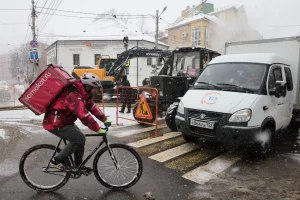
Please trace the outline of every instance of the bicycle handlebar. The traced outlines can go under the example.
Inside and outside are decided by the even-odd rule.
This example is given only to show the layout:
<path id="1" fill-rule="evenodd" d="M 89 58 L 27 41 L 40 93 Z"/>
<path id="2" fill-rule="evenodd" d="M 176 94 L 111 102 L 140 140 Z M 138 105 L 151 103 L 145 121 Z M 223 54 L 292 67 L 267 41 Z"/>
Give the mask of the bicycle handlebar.
<path id="1" fill-rule="evenodd" d="M 84 136 L 102 136 L 102 137 L 106 136 L 106 132 L 105 134 L 100 134 L 96 133 L 98 134 L 87 134 Z M 107 133 L 109 129 L 108 125 L 107 127 L 106 125 L 103 129 L 101 126 L 101 129 L 106 130 Z"/>

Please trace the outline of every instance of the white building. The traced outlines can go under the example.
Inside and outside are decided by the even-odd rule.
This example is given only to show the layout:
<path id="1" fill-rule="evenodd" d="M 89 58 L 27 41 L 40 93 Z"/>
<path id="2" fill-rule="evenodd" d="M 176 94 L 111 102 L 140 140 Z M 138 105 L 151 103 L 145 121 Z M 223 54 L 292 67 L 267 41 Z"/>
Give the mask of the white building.
<path id="1" fill-rule="evenodd" d="M 124 24 L 122 22 L 116 21 L 122 30 L 109 30 L 109 34 L 103 37 L 103 31 L 99 32 L 98 27 L 95 25 L 84 31 L 86 33 L 91 33 L 93 34 L 86 37 L 83 36 L 79 37 L 73 37 L 67 40 L 58 40 L 51 45 L 46 49 L 47 57 L 47 64 L 56 63 L 62 65 L 70 73 L 75 65 L 82 66 L 96 67 L 97 61 L 96 57 L 100 54 L 103 56 L 107 55 L 111 58 L 117 58 L 117 55 L 125 51 L 123 40 L 124 36 L 128 36 L 129 41 L 128 45 L 128 49 L 135 47 L 155 48 L 155 43 L 154 38 L 137 31 L 130 29 Z M 132 86 L 137 86 L 141 86 L 143 79 L 150 76 L 152 69 L 151 65 L 155 63 L 156 58 L 136 58 L 130 60 L 129 74 L 128 78 Z M 158 42 L 158 49 L 168 49 L 167 45 L 161 42 Z M 103 23 L 101 23 L 102 27 Z"/>
<path id="2" fill-rule="evenodd" d="M 0 57 L 0 80 L 9 80 L 11 78 L 10 67 L 11 63 L 9 62 L 11 62 L 10 57 L 8 54 L 1 54 Z"/>

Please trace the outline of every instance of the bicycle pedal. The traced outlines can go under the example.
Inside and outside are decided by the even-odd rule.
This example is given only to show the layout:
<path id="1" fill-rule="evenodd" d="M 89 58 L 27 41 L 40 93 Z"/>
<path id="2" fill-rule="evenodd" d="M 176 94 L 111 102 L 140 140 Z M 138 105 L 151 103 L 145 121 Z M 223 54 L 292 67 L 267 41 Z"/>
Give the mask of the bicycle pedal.
<path id="1" fill-rule="evenodd" d="M 92 171 L 86 171 L 82 172 L 84 174 L 82 175 L 88 176 L 92 174 Z"/>

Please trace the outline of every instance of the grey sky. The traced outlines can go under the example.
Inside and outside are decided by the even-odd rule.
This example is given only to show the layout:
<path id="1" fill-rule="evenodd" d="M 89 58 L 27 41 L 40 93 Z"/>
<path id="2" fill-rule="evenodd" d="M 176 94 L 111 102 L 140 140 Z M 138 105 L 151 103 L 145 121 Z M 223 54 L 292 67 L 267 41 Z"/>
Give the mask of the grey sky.
<path id="1" fill-rule="evenodd" d="M 251 26 L 256 28 L 265 38 L 296 35 L 300 30 L 300 14 L 299 10 L 300 4 L 300 0 L 286 0 L 284 1 L 270 0 L 210 0 L 208 1 L 214 3 L 216 8 L 231 4 L 244 4 L 248 15 Z M 129 1 L 117 0 L 102 1 L 96 0 L 86 0 L 82 1 L 76 0 L 63 0 L 58 9 L 66 10 L 70 10 L 83 12 L 102 13 L 113 8 L 121 13 L 126 12 L 132 14 L 150 14 L 154 15 L 157 9 L 161 11 L 165 6 L 168 6 L 167 10 L 161 15 L 162 19 L 170 23 L 180 16 L 182 10 L 188 5 L 197 5 L 202 1 L 198 0 L 175 1 L 173 0 L 153 0 L 149 1 L 139 0 L 127 0 Z M 56 16 L 52 16 L 51 20 L 47 24 L 40 35 L 39 40 L 50 43 L 56 38 L 51 38 L 51 33 L 55 34 L 70 35 L 77 33 L 81 33 L 86 26 L 92 22 L 92 19 L 81 19 Z M 0 25 L 0 54 L 8 52 L 14 48 L 6 44 L 10 44 L 17 47 L 25 41 L 28 41 L 28 37 L 25 39 L 28 27 L 28 25 Z M 7 23 L 28 23 L 29 20 L 30 10 L 20 11 L 6 11 L 0 10 L 0 24 Z M 0 9 L 11 8 L 20 8 L 31 9 L 31 0 L 10 0 L 1 3 Z M 155 31 L 155 23 L 154 19 L 148 19 L 145 28 L 150 31 Z M 39 0 L 37 6 L 42 7 L 47 0 Z M 161 20 L 160 28 L 166 27 L 168 24 Z M 42 14 L 38 19 L 38 26 L 43 18 Z M 68 15 L 76 15 L 78 14 L 58 13 Z M 49 0 L 48 3 L 53 1 Z"/>

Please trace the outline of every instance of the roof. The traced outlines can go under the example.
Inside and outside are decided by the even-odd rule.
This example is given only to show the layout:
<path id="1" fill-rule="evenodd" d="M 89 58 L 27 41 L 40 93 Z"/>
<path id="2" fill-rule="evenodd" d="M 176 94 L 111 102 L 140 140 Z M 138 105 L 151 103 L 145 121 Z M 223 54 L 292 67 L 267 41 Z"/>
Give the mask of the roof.
<path id="1" fill-rule="evenodd" d="M 123 38 L 125 37 L 120 35 L 116 36 L 111 36 L 107 35 L 109 36 L 90 36 L 86 37 L 82 36 L 67 38 L 60 38 L 56 41 L 47 47 L 46 50 L 50 49 L 51 47 L 55 45 L 55 43 L 62 41 L 122 41 L 123 44 Z M 127 35 L 130 41 L 145 41 L 153 43 L 155 43 L 155 39 L 147 35 Z M 168 45 L 162 42 L 158 41 L 158 44 L 163 46 L 168 47 Z"/>
<path id="2" fill-rule="evenodd" d="M 214 58 L 210 63 L 210 64 L 225 63 L 252 63 L 271 64 L 278 63 L 285 64 L 289 64 L 288 60 L 276 54 L 264 53 L 254 53 L 252 54 L 237 54 L 225 55 Z"/>
<path id="3" fill-rule="evenodd" d="M 215 11 L 211 13 L 208 14 L 213 14 L 211 15 L 216 14 L 230 9 L 234 9 L 238 10 L 238 7 L 241 7 L 237 5 L 229 5 L 215 9 Z"/>
<path id="4" fill-rule="evenodd" d="M 188 24 L 192 23 L 190 22 L 198 21 L 204 19 L 211 21 L 217 24 L 223 24 L 223 23 L 220 19 L 215 16 L 208 14 L 201 14 L 203 13 L 187 18 L 183 18 L 185 19 L 172 26 L 165 29 L 167 30 L 181 26 Z"/>
<path id="5" fill-rule="evenodd" d="M 191 48 L 192 50 L 193 51 L 197 51 L 204 50 L 204 51 L 216 53 L 216 54 L 221 55 L 220 53 L 213 49 L 207 48 L 199 45 L 195 47 L 185 47 L 177 48 L 173 51 L 176 53 L 177 52 L 186 52 L 184 51 L 189 52 L 191 52 Z"/>
<path id="6" fill-rule="evenodd" d="M 172 26 L 167 28 L 166 30 L 167 30 L 188 24 L 192 22 L 197 21 L 202 19 L 206 19 L 211 21 L 215 23 L 220 25 L 224 24 L 219 18 L 214 15 L 216 14 L 230 9 L 234 9 L 238 10 L 238 6 L 239 7 L 241 6 L 233 5 L 228 5 L 230 6 L 226 6 L 216 9 L 214 10 L 216 11 L 207 14 L 203 14 L 203 13 L 187 18 L 183 18 L 183 20 L 182 20 L 177 23 L 175 22 L 176 23 Z M 180 20 L 182 17 L 181 18 L 179 17 L 176 21 Z"/>

